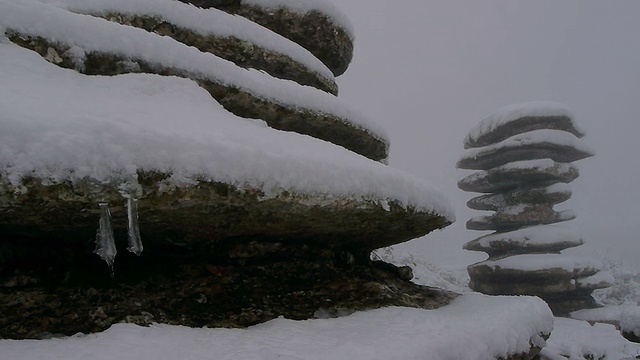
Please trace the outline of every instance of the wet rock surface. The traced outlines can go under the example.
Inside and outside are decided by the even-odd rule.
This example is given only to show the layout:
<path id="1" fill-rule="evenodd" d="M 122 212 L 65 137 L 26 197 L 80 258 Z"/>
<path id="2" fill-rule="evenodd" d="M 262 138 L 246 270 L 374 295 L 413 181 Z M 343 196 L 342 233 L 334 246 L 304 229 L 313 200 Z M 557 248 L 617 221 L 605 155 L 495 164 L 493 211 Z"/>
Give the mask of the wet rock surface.
<path id="1" fill-rule="evenodd" d="M 579 175 L 578 169 L 570 163 L 593 155 L 591 151 L 581 145 L 577 140 L 584 135 L 575 124 L 569 111 L 559 104 L 545 103 L 531 103 L 506 107 L 486 117 L 464 140 L 465 153 L 457 164 L 458 168 L 480 170 L 460 180 L 457 186 L 463 190 L 490 194 L 475 197 L 468 202 L 470 209 L 491 210 L 495 214 L 471 218 L 466 225 L 469 230 L 494 230 L 495 233 L 480 237 L 466 244 L 464 249 L 487 252 L 490 256 L 489 260 L 469 266 L 470 287 L 477 291 L 494 295 L 536 295 L 547 301 L 556 315 L 566 315 L 575 310 L 595 306 L 595 301 L 590 295 L 593 290 L 609 286 L 607 277 L 594 277 L 601 270 L 596 267 L 581 268 L 569 259 L 559 254 L 564 249 L 581 245 L 583 240 L 570 231 L 550 225 L 571 220 L 577 216 L 570 210 L 555 210 L 554 206 L 569 199 L 572 193 L 565 184 L 575 180 Z"/>

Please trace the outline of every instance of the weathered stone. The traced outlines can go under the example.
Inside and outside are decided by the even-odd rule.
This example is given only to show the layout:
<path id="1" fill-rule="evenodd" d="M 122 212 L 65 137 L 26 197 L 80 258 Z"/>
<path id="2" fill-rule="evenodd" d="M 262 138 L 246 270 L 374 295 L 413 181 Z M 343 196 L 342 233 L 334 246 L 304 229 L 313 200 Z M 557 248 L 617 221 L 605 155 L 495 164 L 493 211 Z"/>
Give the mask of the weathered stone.
<path id="1" fill-rule="evenodd" d="M 576 310 L 595 306 L 595 301 L 590 295 L 593 290 L 610 286 L 605 284 L 598 284 L 580 285 L 579 279 L 592 276 L 600 272 L 598 268 L 578 266 L 570 266 L 573 270 L 567 270 L 568 264 L 562 264 L 554 265 L 529 268 L 525 266 L 514 268 L 503 264 L 501 260 L 477 263 L 468 267 L 470 278 L 469 285 L 473 290 L 492 295 L 532 295 L 540 297 L 547 302 L 556 315 L 566 316 L 571 312 Z M 540 257 L 541 262 L 548 262 L 548 259 L 542 259 L 543 255 L 518 255 L 521 257 Z M 515 263 L 518 256 L 514 256 L 503 259 Z M 561 260 L 561 255 L 546 255 L 547 257 L 554 256 Z"/>
<path id="2" fill-rule="evenodd" d="M 215 7 L 229 13 L 242 16 L 267 28 L 299 44 L 308 50 L 324 63 L 337 77 L 345 72 L 353 56 L 353 40 L 345 30 L 330 19 L 327 15 L 315 10 L 304 13 L 299 13 L 283 7 L 268 10 L 255 6 L 241 4 L 241 0 L 230 0 L 226 1 L 214 0 L 179 0 L 205 8 Z"/>
<path id="3" fill-rule="evenodd" d="M 507 231 L 529 226 L 547 224 L 552 224 L 571 220 L 577 217 L 572 210 L 554 211 L 552 205 L 540 204 L 523 204 L 518 206 L 504 208 L 489 216 L 479 216 L 471 218 L 466 224 L 467 229 L 472 230 L 488 230 Z"/>
<path id="4" fill-rule="evenodd" d="M 571 189 L 563 184 L 555 184 L 547 187 L 525 188 L 518 188 L 504 192 L 478 196 L 471 199 L 467 202 L 467 206 L 472 209 L 479 210 L 491 210 L 496 211 L 503 208 L 515 206 L 519 204 L 558 204 L 570 199 L 572 194 Z"/>
<path id="5" fill-rule="evenodd" d="M 456 167 L 461 169 L 484 170 L 489 169 L 512 162 L 537 159 L 551 159 L 557 162 L 566 163 L 584 159 L 593 156 L 593 153 L 589 152 L 585 149 L 581 149 L 567 144 L 560 144 L 548 141 L 534 142 L 536 143 L 520 144 L 515 142 L 503 147 L 491 147 L 466 155 L 458 161 Z"/>
<path id="6" fill-rule="evenodd" d="M 545 187 L 559 182 L 568 183 L 574 180 L 579 176 L 579 172 L 577 168 L 571 164 L 562 163 L 558 163 L 548 159 L 525 161 L 516 163 L 512 163 L 487 170 L 474 173 L 462 179 L 458 182 L 458 186 L 461 190 L 485 193 L 509 191 L 521 187 Z"/>
<path id="7" fill-rule="evenodd" d="M 33 337 L 42 332 L 67 334 L 100 331 L 121 320 L 143 325 L 154 322 L 197 326 L 243 327 L 281 316 L 297 319 L 310 318 L 318 310 L 338 313 L 393 305 L 436 308 L 449 302 L 456 295 L 409 283 L 405 270 L 368 261 L 371 249 L 416 237 L 428 228 L 446 226 L 448 220 L 391 204 L 382 205 L 371 201 L 290 193 L 284 190 L 266 194 L 259 190 L 202 181 L 187 187 L 173 187 L 164 174 L 140 173 L 139 225 L 145 249 L 140 258 L 121 251 L 115 261 L 115 279 L 110 279 L 103 261 L 92 253 L 99 216 L 98 203 L 109 202 L 117 247 L 124 249 L 127 236 L 127 217 L 123 198 L 117 183 L 103 184 L 89 181 L 46 183 L 39 179 L 26 179 L 17 187 L 4 181 L 0 187 L 0 232 L 3 236 L 3 261 L 0 265 L 0 304 L 0 337 L 20 338 Z"/>
<path id="8" fill-rule="evenodd" d="M 102 15 L 108 20 L 131 26 L 138 27 L 157 34 L 170 37 L 187 45 L 196 47 L 201 51 L 211 53 L 222 58 L 233 62 L 237 65 L 246 68 L 252 68 L 265 71 L 274 77 L 291 80 L 303 85 L 312 86 L 335 95 L 339 92 L 335 80 L 326 78 L 287 56 L 260 47 L 254 44 L 232 37 L 221 37 L 214 34 L 206 35 L 199 34 L 190 29 L 179 27 L 158 17 L 111 13 Z"/>
<path id="9" fill-rule="evenodd" d="M 366 258 L 371 250 L 405 241 L 425 234 L 435 229 L 447 226 L 450 222 L 441 216 L 402 207 L 392 202 L 388 207 L 371 200 L 344 197 L 297 194 L 281 189 L 268 194 L 254 188 L 238 188 L 227 184 L 202 181 L 188 187 L 175 187 L 167 179 L 170 174 L 150 173 L 139 173 L 138 178 L 141 188 L 139 203 L 140 230 L 149 247 L 149 242 L 170 243 L 192 248 L 224 248 L 225 241 L 247 239 L 281 242 L 294 241 L 304 237 L 306 243 L 317 243 L 326 246 L 337 246 L 355 252 L 362 252 Z M 12 185 L 0 177 L 0 214 L 0 233 L 35 238 L 59 238 L 71 242 L 83 242 L 94 237 L 99 217 L 99 203 L 109 203 L 115 232 L 126 234 L 126 221 L 125 200 L 119 191 L 117 183 L 103 184 L 86 180 L 75 182 L 66 181 L 47 185 L 40 179 L 26 179 L 19 185 Z"/>
<path id="10" fill-rule="evenodd" d="M 513 231 L 495 233 L 483 236 L 469 242 L 463 246 L 465 250 L 480 251 L 488 254 L 490 260 L 514 255 L 525 254 L 544 254 L 553 253 L 557 254 L 568 248 L 579 246 L 583 244 L 581 237 L 570 229 L 566 228 L 560 228 L 553 226 L 535 226 Z"/>
<path id="11" fill-rule="evenodd" d="M 603 323 L 613 325 L 628 340 L 634 342 L 640 342 L 640 307 L 636 304 L 625 304 L 621 305 L 617 305 L 593 308 L 594 309 L 585 309 L 570 313 L 570 317 L 574 319 L 586 321 L 592 325 L 596 323 Z"/>
<path id="12" fill-rule="evenodd" d="M 610 286 L 609 276 L 596 269 L 565 261 L 560 254 L 562 250 L 583 244 L 581 237 L 569 229 L 550 225 L 574 219 L 576 215 L 572 210 L 554 211 L 553 206 L 571 198 L 571 191 L 566 184 L 579 177 L 578 169 L 570 163 L 593 155 L 592 151 L 582 145 L 578 140 L 583 134 L 574 123 L 570 111 L 559 103 L 540 102 L 507 106 L 488 116 L 472 129 L 464 141 L 465 152 L 457 164 L 458 168 L 481 170 L 458 181 L 458 187 L 463 190 L 490 194 L 474 197 L 466 203 L 471 209 L 496 211 L 493 215 L 472 217 L 465 225 L 470 230 L 496 230 L 493 234 L 482 236 L 464 245 L 464 249 L 487 252 L 489 260 L 468 267 L 471 288 L 487 294 L 502 295 L 536 295 L 546 300 L 556 315 L 565 315 L 576 309 L 595 306 L 595 300 L 589 295 L 593 290 Z"/>
<path id="13" fill-rule="evenodd" d="M 583 138 L 584 134 L 581 130 L 577 128 L 569 114 L 563 113 L 565 111 L 559 111 L 554 115 L 534 116 L 525 114 L 514 118 L 509 121 L 500 121 L 489 127 L 482 122 L 490 122 L 499 117 L 503 117 L 503 114 L 490 115 L 477 126 L 490 130 L 481 132 L 475 129 L 471 131 L 464 141 L 464 149 L 486 146 L 497 143 L 515 135 L 531 131 L 543 129 L 557 130 L 569 132 L 579 138 Z"/>
<path id="14" fill-rule="evenodd" d="M 226 259 L 215 252 L 194 251 L 176 247 L 146 250 L 140 257 L 129 254 L 123 254 L 116 263 L 115 278 L 110 278 L 99 258 L 91 254 L 82 257 L 80 251 L 68 247 L 66 241 L 49 240 L 42 250 L 0 274 L 0 338 L 37 338 L 45 334 L 69 335 L 102 331 L 119 322 L 130 322 L 145 326 L 152 322 L 197 327 L 246 327 L 281 316 L 292 319 L 310 319 L 320 312 L 337 315 L 386 306 L 402 306 L 432 309 L 446 305 L 458 295 L 452 293 L 414 284 L 397 276 L 396 272 L 371 261 L 348 263 L 339 252 L 306 244 L 302 241 L 280 245 L 279 251 L 251 259 Z M 3 286 L 26 273 L 39 282 L 16 286 Z"/>
<path id="15" fill-rule="evenodd" d="M 185 69 L 167 68 L 138 59 L 128 59 L 109 53 L 88 52 L 83 59 L 77 59 L 70 50 L 70 46 L 52 42 L 44 38 L 12 33 L 9 37 L 14 43 L 37 52 L 46 59 L 53 49 L 60 61 L 53 62 L 59 66 L 78 70 L 87 75 L 116 75 L 126 73 L 149 73 L 178 76 L 192 79 L 202 86 L 223 106 L 229 111 L 241 117 L 262 119 L 270 126 L 276 129 L 300 133 L 331 142 L 374 160 L 382 161 L 388 158 L 388 144 L 377 136 L 343 119 L 327 114 L 323 114 L 311 109 L 305 109 L 290 105 L 284 105 L 270 101 L 230 84 L 223 84 L 214 79 L 205 78 L 203 74 L 194 74 Z"/>

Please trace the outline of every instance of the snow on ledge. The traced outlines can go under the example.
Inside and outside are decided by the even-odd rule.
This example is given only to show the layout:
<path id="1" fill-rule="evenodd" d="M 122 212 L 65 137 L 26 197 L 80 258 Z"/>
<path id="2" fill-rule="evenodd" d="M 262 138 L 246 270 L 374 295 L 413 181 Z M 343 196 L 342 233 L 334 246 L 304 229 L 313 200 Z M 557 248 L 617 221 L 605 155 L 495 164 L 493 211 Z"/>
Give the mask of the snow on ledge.
<path id="1" fill-rule="evenodd" d="M 221 84 L 232 86 L 242 89 L 260 98 L 291 107 L 297 107 L 313 112 L 331 115 L 366 131 L 384 141 L 388 142 L 387 132 L 380 126 L 332 95 L 308 86 L 303 86 L 291 81 L 278 79 L 258 70 L 240 68 L 233 63 L 208 53 L 203 53 L 194 48 L 178 42 L 171 38 L 159 36 L 141 29 L 125 26 L 87 15 L 76 14 L 60 8 L 32 0 L 22 0 L 18 2 L 0 2 L 0 32 L 4 33 L 7 28 L 25 34 L 39 36 L 74 47 L 79 53 L 95 51 L 119 55 L 128 58 L 139 59 L 168 68 L 174 68 L 187 71 L 192 74 L 200 74 L 203 78 L 214 79 Z"/>
<path id="2" fill-rule="evenodd" d="M 622 331 L 632 333 L 640 337 L 640 306 L 636 304 L 627 304 L 629 305 L 608 306 L 601 308 L 580 310 L 570 313 L 571 317 L 575 319 L 596 322 L 613 322 L 618 323 Z"/>
<path id="3" fill-rule="evenodd" d="M 562 269 L 568 272 L 572 272 L 576 271 L 580 273 L 586 271 L 593 270 L 597 271 L 602 270 L 603 266 L 601 262 L 597 260 L 589 258 L 572 257 L 561 254 L 526 254 L 522 255 L 515 255 L 498 260 L 486 261 L 479 263 L 473 266 L 485 265 L 493 269 L 498 268 L 510 270 L 527 271 L 541 271 L 549 269 Z"/>
<path id="4" fill-rule="evenodd" d="M 545 342 L 539 334 L 549 334 L 553 326 L 553 316 L 546 303 L 535 297 L 494 297 L 473 293 L 460 296 L 449 305 L 436 310 L 393 307 L 355 313 L 346 317 L 297 321 L 280 318 L 245 329 L 196 329 L 178 326 L 156 325 L 141 327 L 130 324 L 118 324 L 101 333 L 46 340 L 0 340 L 0 352 L 11 360 L 57 358 L 69 360 L 90 358 L 94 360 L 111 359 L 130 360 L 151 359 L 241 359 L 245 360 L 262 359 L 314 360 L 319 359 L 345 360 L 358 359 L 380 360 L 397 359 L 427 359 L 434 360 L 467 359 L 488 360 L 520 353 L 528 353 L 532 344 L 543 347 Z"/>
<path id="5" fill-rule="evenodd" d="M 328 79 L 334 80 L 334 74 L 319 60 L 307 50 L 290 40 L 240 16 L 235 16 L 214 8 L 202 9 L 179 1 L 167 0 L 38 0 L 41 2 L 62 7 L 71 11 L 88 14 L 103 14 L 111 12 L 118 12 L 126 14 L 158 16 L 180 27 L 192 30 L 202 35 L 213 34 L 222 37 L 232 37 L 249 42 L 261 47 L 287 56 Z"/>
<path id="6" fill-rule="evenodd" d="M 307 136 L 270 129 L 262 121 L 239 118 L 228 112 L 191 80 L 147 74 L 128 74 L 114 77 L 86 76 L 48 63 L 36 53 L 5 41 L 0 43 L 0 162 L 0 175 L 16 183 L 26 175 L 53 181 L 81 179 L 87 177 L 101 181 L 110 181 L 114 178 L 135 178 L 137 170 L 155 170 L 172 173 L 175 184 L 190 183 L 195 178 L 241 186 L 246 185 L 259 188 L 266 192 L 282 190 L 322 196 L 394 201 L 417 210 L 437 213 L 452 221 L 455 217 L 453 208 L 447 198 L 424 180 L 356 154 L 338 146 Z"/>
<path id="7" fill-rule="evenodd" d="M 578 135 L 584 135 L 584 131 L 572 120 L 574 117 L 570 110 L 564 105 L 560 103 L 549 101 L 536 101 L 509 105 L 499 109 L 483 118 L 469 133 L 463 142 L 466 144 L 474 144 L 481 138 L 495 131 L 499 128 L 511 122 L 524 117 L 565 117 L 569 119 L 572 127 L 577 131 Z"/>
<path id="8" fill-rule="evenodd" d="M 640 344 L 632 343 L 623 338 L 613 325 L 596 323 L 592 326 L 588 322 L 557 317 L 554 322 L 554 329 L 550 337 L 547 341 L 547 347 L 540 352 L 544 359 L 552 360 L 583 359 L 634 359 L 640 352 Z"/>
<path id="9" fill-rule="evenodd" d="M 509 150 L 532 145 L 548 144 L 560 147 L 572 148 L 582 153 L 594 155 L 595 151 L 583 143 L 579 138 L 572 134 L 565 131 L 546 129 L 541 129 L 515 135 L 497 143 L 481 147 L 466 149 L 461 157 L 459 158 L 458 163 L 474 159 L 501 151 Z"/>

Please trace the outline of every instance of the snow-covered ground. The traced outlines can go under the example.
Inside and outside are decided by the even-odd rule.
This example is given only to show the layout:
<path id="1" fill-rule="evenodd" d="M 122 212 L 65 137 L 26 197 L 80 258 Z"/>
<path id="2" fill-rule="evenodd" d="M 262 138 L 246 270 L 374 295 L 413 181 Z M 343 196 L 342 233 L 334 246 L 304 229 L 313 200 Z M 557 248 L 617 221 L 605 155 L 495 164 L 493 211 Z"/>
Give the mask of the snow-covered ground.
<path id="1" fill-rule="evenodd" d="M 592 325 L 585 320 L 617 320 L 626 319 L 624 325 L 629 332 L 640 330 L 640 272 L 627 270 L 614 263 L 603 261 L 606 274 L 615 278 L 613 287 L 594 291 L 594 297 L 598 303 L 606 307 L 601 310 L 592 310 L 574 315 L 579 319 L 554 318 L 554 326 L 551 336 L 541 354 L 548 360 L 576 360 L 589 359 L 618 360 L 640 356 L 640 344 L 628 342 L 613 325 L 598 323 Z M 373 257 L 401 266 L 410 266 L 413 270 L 415 283 L 442 288 L 461 293 L 472 292 L 467 286 L 469 278 L 466 270 L 446 270 L 427 262 L 423 256 L 410 253 L 401 247 L 382 248 L 375 252 Z"/>
<path id="2" fill-rule="evenodd" d="M 435 310 L 392 307 L 357 313 L 340 318 L 293 321 L 280 318 L 245 329 L 193 329 L 179 326 L 155 325 L 146 328 L 130 324 L 117 324 L 101 334 L 81 335 L 58 339 L 13 341 L 0 339 L 0 352 L 3 358 L 15 360 L 48 359 L 72 360 L 77 359 L 107 360 L 220 359 L 264 360 L 279 359 L 330 359 L 334 360 L 369 359 L 417 359 L 443 360 L 448 359 L 493 359 L 515 353 L 528 352 L 531 339 L 539 345 L 543 341 L 537 333 L 551 331 L 553 318 L 545 303 L 535 297 L 491 297 L 475 293 L 470 293 L 457 298 L 448 306 Z"/>

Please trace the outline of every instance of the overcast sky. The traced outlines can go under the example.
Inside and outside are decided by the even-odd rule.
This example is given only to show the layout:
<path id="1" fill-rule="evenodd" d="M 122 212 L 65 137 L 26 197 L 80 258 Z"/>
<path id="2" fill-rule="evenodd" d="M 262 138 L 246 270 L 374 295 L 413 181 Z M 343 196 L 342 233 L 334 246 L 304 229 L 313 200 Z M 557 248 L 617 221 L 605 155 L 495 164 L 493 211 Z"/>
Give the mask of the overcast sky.
<path id="1" fill-rule="evenodd" d="M 587 244 L 571 252 L 623 262 L 627 267 L 640 268 L 640 163 L 636 146 L 640 139 L 640 1 L 556 0 L 519 1 L 385 0 L 333 0 L 351 19 L 356 32 L 355 57 L 346 74 L 339 78 L 340 97 L 386 126 L 391 138 L 391 165 L 428 179 L 451 199 L 456 209 L 457 222 L 448 228 L 412 242 L 408 246 L 427 255 L 429 259 L 442 265 L 471 263 L 483 259 L 483 255 L 462 250 L 462 244 L 485 233 L 465 229 L 464 224 L 470 217 L 489 213 L 466 209 L 465 202 L 475 195 L 457 189 L 456 182 L 471 172 L 454 168 L 463 150 L 462 139 L 484 116 L 505 105 L 536 100 L 551 100 L 563 103 L 572 110 L 578 123 L 588 133 L 583 141 L 596 151 L 596 157 L 576 162 L 582 176 L 572 183 L 573 199 L 556 207 L 575 209 L 579 217 L 568 224 L 580 229 Z"/>

